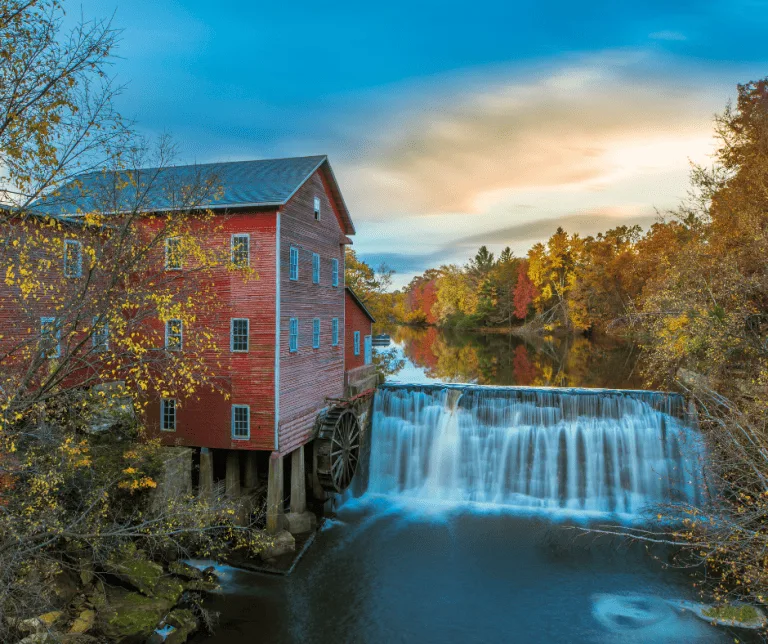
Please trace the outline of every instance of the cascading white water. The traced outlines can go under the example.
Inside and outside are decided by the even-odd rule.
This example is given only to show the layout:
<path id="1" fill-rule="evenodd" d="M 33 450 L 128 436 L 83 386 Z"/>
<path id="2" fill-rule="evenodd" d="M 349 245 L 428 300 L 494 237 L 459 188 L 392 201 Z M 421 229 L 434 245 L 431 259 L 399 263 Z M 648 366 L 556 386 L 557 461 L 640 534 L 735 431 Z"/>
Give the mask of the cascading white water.
<path id="1" fill-rule="evenodd" d="M 378 391 L 374 408 L 368 492 L 375 494 L 406 497 L 441 503 L 479 502 L 503 506 L 579 512 L 635 515 L 650 504 L 679 501 L 696 503 L 700 491 L 702 446 L 698 435 L 685 419 L 681 397 L 672 394 L 602 390 L 511 388 L 489 388 L 474 386 L 389 386 Z"/>

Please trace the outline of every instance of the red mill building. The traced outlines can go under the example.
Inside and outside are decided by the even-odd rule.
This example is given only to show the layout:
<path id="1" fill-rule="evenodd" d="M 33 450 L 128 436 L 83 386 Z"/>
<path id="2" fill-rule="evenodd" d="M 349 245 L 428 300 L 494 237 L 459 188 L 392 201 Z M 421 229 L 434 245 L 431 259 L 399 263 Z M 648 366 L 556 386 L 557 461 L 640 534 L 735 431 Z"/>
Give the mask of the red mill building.
<path id="1" fill-rule="evenodd" d="M 160 170 L 164 181 L 183 182 L 187 176 L 211 171 L 220 187 L 215 199 L 201 205 L 227 217 L 216 218 L 205 244 L 229 244 L 247 255 L 246 261 L 260 279 L 238 280 L 223 266 L 215 276 L 216 294 L 231 317 L 212 319 L 211 326 L 221 353 L 215 367 L 217 380 L 225 383 L 225 392 L 203 391 L 184 401 L 156 397 L 147 407 L 147 428 L 170 446 L 195 448 L 195 459 L 199 456 L 200 488 L 203 493 L 213 488 L 214 479 L 224 479 L 229 493 L 257 487 L 257 472 L 268 466 L 268 529 L 276 533 L 284 526 L 293 532 L 308 531 L 311 517 L 306 513 L 305 462 L 312 467 L 316 489 L 341 490 L 349 484 L 359 457 L 359 423 L 347 407 L 333 407 L 333 401 L 345 396 L 345 345 L 349 338 L 345 324 L 345 303 L 350 304 L 344 281 L 345 246 L 355 230 L 327 157 L 319 156 L 174 167 Z M 370 322 L 351 351 L 356 373 L 370 361 Z M 291 455 L 290 513 L 284 517 L 284 456 Z M 78 178 L 83 194 L 97 190 L 104 173 L 91 173 Z M 148 204 L 147 210 L 163 212 L 163 202 Z M 71 209 L 47 214 L 66 215 L 76 211 Z M 74 200 L 74 207 L 89 207 Z M 183 336 L 182 328 L 170 332 Z M 312 441 L 312 450 L 303 449 Z"/>

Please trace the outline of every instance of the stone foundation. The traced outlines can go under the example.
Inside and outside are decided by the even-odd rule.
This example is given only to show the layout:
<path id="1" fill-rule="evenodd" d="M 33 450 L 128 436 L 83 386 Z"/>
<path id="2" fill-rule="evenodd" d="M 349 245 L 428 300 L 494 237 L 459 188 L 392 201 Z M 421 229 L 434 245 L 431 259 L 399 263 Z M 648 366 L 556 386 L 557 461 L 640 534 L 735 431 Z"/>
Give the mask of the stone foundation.
<path id="1" fill-rule="evenodd" d="M 158 478 L 156 487 L 153 491 L 153 504 L 157 507 L 161 507 L 173 499 L 192 494 L 192 468 L 194 448 L 176 447 L 162 447 L 161 452 L 163 460 L 162 472 Z"/>

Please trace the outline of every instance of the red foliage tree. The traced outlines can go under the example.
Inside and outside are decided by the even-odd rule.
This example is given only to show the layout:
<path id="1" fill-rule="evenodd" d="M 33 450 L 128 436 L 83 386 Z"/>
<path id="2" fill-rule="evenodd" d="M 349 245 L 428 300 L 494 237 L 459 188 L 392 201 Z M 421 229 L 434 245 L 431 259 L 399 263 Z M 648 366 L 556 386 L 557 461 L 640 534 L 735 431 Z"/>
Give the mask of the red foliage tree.
<path id="1" fill-rule="evenodd" d="M 427 324 L 434 325 L 437 320 L 432 309 L 437 300 L 437 293 L 436 280 L 433 278 L 419 278 L 417 282 L 410 287 L 408 294 L 408 305 L 410 310 L 415 313 L 419 313 L 423 314 L 423 318 Z"/>
<path id="2" fill-rule="evenodd" d="M 528 276 L 527 272 L 528 268 L 528 262 L 524 261 L 519 264 L 518 277 L 514 294 L 514 313 L 517 318 L 523 320 L 527 317 L 530 306 L 539 293 L 538 290 Z"/>

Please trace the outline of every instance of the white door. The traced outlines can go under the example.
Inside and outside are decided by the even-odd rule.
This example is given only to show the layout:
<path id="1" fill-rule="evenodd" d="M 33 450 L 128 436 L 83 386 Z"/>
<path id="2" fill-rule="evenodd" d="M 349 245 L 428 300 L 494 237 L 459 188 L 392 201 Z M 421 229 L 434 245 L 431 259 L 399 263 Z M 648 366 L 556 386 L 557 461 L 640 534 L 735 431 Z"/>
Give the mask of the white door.
<path id="1" fill-rule="evenodd" d="M 364 339 L 364 360 L 366 365 L 372 363 L 372 335 L 366 335 Z"/>

